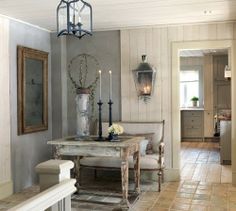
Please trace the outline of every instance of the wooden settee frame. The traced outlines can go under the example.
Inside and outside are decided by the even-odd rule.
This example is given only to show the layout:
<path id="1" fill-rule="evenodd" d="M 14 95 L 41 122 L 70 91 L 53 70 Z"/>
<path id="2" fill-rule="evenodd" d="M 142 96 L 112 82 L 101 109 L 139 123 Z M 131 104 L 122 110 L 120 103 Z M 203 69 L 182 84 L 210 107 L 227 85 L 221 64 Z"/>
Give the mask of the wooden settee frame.
<path id="1" fill-rule="evenodd" d="M 152 123 L 160 123 L 162 124 L 162 128 L 160 141 L 158 145 L 158 152 L 159 160 L 158 158 L 157 168 L 149 169 L 142 168 L 140 171 L 157 171 L 158 179 L 158 190 L 160 193 L 161 189 L 161 183 L 164 182 L 164 167 L 165 169 L 164 162 L 164 150 L 165 146 L 164 141 L 164 132 L 165 120 L 161 120 L 163 121 L 155 122 L 121 122 L 124 123 L 135 123 L 139 124 Z M 119 171 L 120 169 L 121 168 L 111 167 L 91 166 L 81 165 L 83 164 L 81 164 L 80 166 L 81 168 L 94 169 L 94 174 L 96 179 L 97 175 L 97 170 L 102 170 Z M 134 169 L 129 167 L 129 170 L 133 170 Z"/>

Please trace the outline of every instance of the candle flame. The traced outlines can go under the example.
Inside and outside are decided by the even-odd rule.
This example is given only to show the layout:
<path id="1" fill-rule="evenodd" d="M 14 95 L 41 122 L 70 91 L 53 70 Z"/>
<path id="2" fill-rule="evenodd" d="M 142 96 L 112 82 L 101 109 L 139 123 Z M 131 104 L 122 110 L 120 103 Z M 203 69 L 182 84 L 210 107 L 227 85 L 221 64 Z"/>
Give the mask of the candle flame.
<path id="1" fill-rule="evenodd" d="M 113 73 L 111 72 L 113 71 L 109 70 L 109 74 Z"/>
<path id="2" fill-rule="evenodd" d="M 100 73 L 98 74 L 101 74 L 101 70 L 97 71 Z"/>
<path id="3" fill-rule="evenodd" d="M 144 86 L 143 93 L 145 94 L 149 94 L 151 90 L 151 87 L 150 86 L 146 86 L 145 88 Z"/>

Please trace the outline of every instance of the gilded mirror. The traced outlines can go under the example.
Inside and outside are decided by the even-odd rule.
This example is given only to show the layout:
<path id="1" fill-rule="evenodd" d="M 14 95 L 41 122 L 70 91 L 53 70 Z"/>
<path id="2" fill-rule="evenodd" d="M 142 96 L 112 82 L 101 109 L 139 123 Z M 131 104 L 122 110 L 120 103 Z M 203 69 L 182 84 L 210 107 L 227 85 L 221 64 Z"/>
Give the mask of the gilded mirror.
<path id="1" fill-rule="evenodd" d="M 48 53 L 46 52 L 20 46 L 18 46 L 17 51 L 18 73 L 18 133 L 19 135 L 41 131 L 48 129 Z"/>

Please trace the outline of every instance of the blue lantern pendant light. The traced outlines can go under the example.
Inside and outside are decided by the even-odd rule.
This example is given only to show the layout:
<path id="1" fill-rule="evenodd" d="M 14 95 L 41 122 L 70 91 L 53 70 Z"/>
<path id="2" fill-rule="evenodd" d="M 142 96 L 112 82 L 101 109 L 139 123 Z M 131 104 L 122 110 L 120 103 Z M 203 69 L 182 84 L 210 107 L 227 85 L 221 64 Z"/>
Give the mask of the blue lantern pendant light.
<path id="1" fill-rule="evenodd" d="M 73 35 L 79 38 L 80 39 L 85 35 L 92 35 L 92 8 L 90 4 L 85 2 L 82 0 L 61 0 L 57 8 L 57 35 L 58 37 L 64 35 Z"/>

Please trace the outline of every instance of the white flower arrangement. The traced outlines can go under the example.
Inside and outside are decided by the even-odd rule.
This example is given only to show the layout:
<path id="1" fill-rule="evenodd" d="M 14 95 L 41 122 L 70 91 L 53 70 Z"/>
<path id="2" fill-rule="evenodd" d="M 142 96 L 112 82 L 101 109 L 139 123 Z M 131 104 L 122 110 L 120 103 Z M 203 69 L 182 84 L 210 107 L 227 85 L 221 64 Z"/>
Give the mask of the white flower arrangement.
<path id="1" fill-rule="evenodd" d="M 123 133 L 124 132 L 124 128 L 120 125 L 118 124 L 112 124 L 108 129 L 108 133 L 113 133 L 111 134 L 119 135 Z"/>

